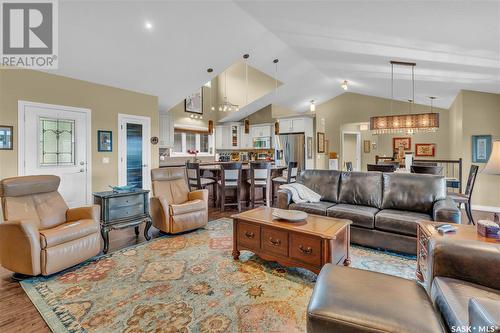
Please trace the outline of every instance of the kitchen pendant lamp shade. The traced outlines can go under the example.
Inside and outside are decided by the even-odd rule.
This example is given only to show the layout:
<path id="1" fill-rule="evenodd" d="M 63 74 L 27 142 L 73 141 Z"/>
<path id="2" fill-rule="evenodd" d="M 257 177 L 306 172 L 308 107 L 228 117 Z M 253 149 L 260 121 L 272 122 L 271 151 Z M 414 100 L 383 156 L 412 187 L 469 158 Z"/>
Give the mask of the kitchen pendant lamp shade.
<path id="1" fill-rule="evenodd" d="M 483 174 L 500 175 L 500 140 L 493 142 L 492 152 L 486 165 L 482 172 Z"/>
<path id="2" fill-rule="evenodd" d="M 421 114 L 412 114 L 388 116 L 376 116 L 370 118 L 370 129 L 376 134 L 408 133 L 436 132 L 439 127 L 439 113 L 423 113 Z"/>

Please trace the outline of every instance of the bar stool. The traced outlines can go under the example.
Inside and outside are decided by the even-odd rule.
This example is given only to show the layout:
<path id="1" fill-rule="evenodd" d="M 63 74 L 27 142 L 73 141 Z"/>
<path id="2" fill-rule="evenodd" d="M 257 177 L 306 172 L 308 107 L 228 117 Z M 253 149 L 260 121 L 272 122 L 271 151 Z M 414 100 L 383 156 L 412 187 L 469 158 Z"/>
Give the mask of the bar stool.
<path id="1" fill-rule="evenodd" d="M 200 167 L 199 163 L 190 162 L 186 162 L 186 166 L 187 176 L 189 191 L 193 191 L 193 189 L 199 190 L 200 189 L 204 189 L 208 186 L 212 185 L 212 191 L 213 207 L 217 206 L 216 205 L 216 189 L 217 191 L 216 181 L 213 179 L 201 177 Z"/>
<path id="2" fill-rule="evenodd" d="M 461 194 L 459 193 L 449 192 L 447 195 L 457 204 L 460 209 L 463 203 L 465 206 L 465 210 L 467 217 L 469 221 L 468 224 L 472 224 L 475 225 L 475 222 L 473 218 L 471 207 L 471 198 L 475 183 L 479 167 L 476 165 L 471 165 L 467 183 L 465 193 Z"/>
<path id="3" fill-rule="evenodd" d="M 226 206 L 232 206 L 237 205 L 238 209 L 238 212 L 241 212 L 240 189 L 241 173 L 242 163 L 224 163 L 220 165 L 222 170 L 221 174 L 221 178 L 218 182 L 220 201 L 220 207 L 221 211 L 224 211 Z M 232 202 L 226 203 L 226 189 L 234 189 L 236 192 L 236 203 Z"/>
<path id="4" fill-rule="evenodd" d="M 271 173 L 271 164 L 268 162 L 250 162 L 250 179 L 247 179 L 247 181 L 250 185 L 250 196 L 251 208 L 254 208 L 256 203 L 266 204 L 266 206 L 270 207 L 270 204 L 272 184 L 270 177 Z M 258 202 L 255 199 L 255 188 L 263 188 L 263 200 Z M 265 195 L 265 202 L 264 200 Z"/>
<path id="5" fill-rule="evenodd" d="M 277 196 L 276 195 L 277 191 L 275 191 L 276 186 L 278 186 L 284 184 L 288 184 L 296 182 L 296 178 L 298 173 L 298 163 L 296 162 L 289 162 L 288 165 L 287 172 L 286 170 L 286 175 L 279 176 L 272 179 L 273 185 L 273 201 L 275 202 Z"/>

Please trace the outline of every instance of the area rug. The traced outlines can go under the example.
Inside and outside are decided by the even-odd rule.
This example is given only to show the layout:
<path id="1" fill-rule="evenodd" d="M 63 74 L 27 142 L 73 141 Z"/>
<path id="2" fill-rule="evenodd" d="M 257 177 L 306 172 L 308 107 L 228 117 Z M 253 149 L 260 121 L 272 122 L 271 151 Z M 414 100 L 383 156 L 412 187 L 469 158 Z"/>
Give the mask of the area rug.
<path id="1" fill-rule="evenodd" d="M 306 309 L 317 275 L 303 269 L 286 268 L 274 263 L 264 262 L 251 253 L 243 250 L 238 262 L 231 257 L 232 239 L 232 220 L 220 219 L 209 223 L 205 229 L 179 236 L 167 236 L 106 255 L 50 277 L 39 277 L 22 281 L 21 285 L 53 332 L 175 332 L 305 332 Z M 358 247 L 352 247 L 352 267 L 379 271 L 412 279 L 415 271 L 415 259 Z"/>

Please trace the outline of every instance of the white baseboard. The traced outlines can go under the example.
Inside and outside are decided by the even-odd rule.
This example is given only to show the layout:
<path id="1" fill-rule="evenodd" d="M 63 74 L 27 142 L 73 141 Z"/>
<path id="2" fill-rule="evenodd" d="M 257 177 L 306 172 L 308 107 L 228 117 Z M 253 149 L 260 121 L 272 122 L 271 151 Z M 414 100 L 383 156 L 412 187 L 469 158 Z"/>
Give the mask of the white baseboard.
<path id="1" fill-rule="evenodd" d="M 491 206 L 475 205 L 471 205 L 471 209 L 474 210 L 488 212 L 496 213 L 500 213 L 500 207 Z"/>

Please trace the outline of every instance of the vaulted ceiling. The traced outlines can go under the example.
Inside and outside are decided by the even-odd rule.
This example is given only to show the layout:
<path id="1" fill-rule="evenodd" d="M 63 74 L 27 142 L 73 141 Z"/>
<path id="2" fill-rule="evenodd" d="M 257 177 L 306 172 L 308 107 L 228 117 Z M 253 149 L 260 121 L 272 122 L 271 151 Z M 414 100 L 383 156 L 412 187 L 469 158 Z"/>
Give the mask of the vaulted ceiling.
<path id="1" fill-rule="evenodd" d="M 390 60 L 416 61 L 416 103 L 426 103 L 426 96 L 438 96 L 436 106 L 448 108 L 460 89 L 466 89 L 500 93 L 500 2 L 492 1 L 223 1 L 61 1 L 59 5 L 59 74 L 159 96 L 160 110 L 166 110 L 241 58 L 244 53 L 250 53 L 250 65 L 272 76 L 277 75 L 272 59 L 279 58 L 277 76 L 283 84 L 278 90 L 255 101 L 224 119 L 236 121 L 272 102 L 297 111 L 306 111 L 311 98 L 318 104 L 342 93 L 341 82 L 348 79 L 350 91 L 382 97 L 390 97 Z M 404 99 L 411 96 L 408 71 L 397 71 L 395 97 Z M 145 21 L 151 22 L 153 29 L 145 29 Z M 209 66 L 215 69 L 211 75 L 205 71 Z"/>

